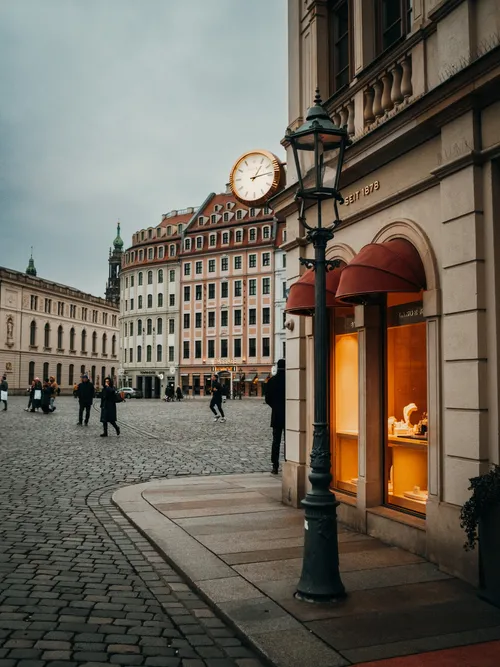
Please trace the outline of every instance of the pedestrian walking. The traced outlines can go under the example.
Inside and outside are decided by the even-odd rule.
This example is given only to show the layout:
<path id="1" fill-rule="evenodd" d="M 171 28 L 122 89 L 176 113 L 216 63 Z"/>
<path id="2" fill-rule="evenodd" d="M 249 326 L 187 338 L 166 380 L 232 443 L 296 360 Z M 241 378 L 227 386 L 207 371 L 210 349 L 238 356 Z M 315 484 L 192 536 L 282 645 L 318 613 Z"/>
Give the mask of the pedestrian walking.
<path id="1" fill-rule="evenodd" d="M 121 397 L 116 392 L 111 378 L 106 378 L 101 394 L 101 413 L 100 420 L 103 425 L 103 433 L 100 434 L 100 437 L 108 437 L 108 424 L 111 424 L 115 430 L 117 435 L 120 435 L 120 429 L 116 423 L 117 417 L 116 403 L 122 401 Z"/>
<path id="2" fill-rule="evenodd" d="M 30 409 L 33 403 L 34 397 L 35 384 L 35 380 L 33 380 L 30 386 L 29 388 L 28 386 L 27 392 L 29 396 L 29 401 L 27 407 L 23 410 L 27 411 L 30 411 Z"/>
<path id="3" fill-rule="evenodd" d="M 183 398 L 183 393 L 180 387 L 178 386 L 176 390 L 176 399 L 177 401 L 181 401 Z"/>
<path id="4" fill-rule="evenodd" d="M 51 406 L 52 386 L 49 378 L 46 378 L 42 386 L 40 406 L 44 414 L 48 414 L 52 412 Z"/>
<path id="5" fill-rule="evenodd" d="M 273 430 L 272 448 L 271 452 L 272 474 L 278 474 L 281 442 L 285 426 L 285 413 L 286 397 L 285 374 L 285 359 L 280 359 L 277 363 L 277 371 L 276 375 L 269 379 L 266 387 L 265 398 L 266 402 L 271 408 L 271 426 Z"/>
<path id="6" fill-rule="evenodd" d="M 31 405 L 31 412 L 38 411 L 41 407 L 42 394 L 43 388 L 40 380 L 37 376 L 34 381 L 33 394 L 33 399 Z"/>
<path id="7" fill-rule="evenodd" d="M 1 401 L 4 405 L 4 411 L 6 411 L 8 406 L 8 384 L 7 379 L 5 375 L 4 374 L 0 383 L 0 399 Z"/>
<path id="8" fill-rule="evenodd" d="M 48 381 L 50 385 L 51 389 L 50 405 L 50 409 L 52 412 L 56 409 L 55 406 L 55 399 L 56 397 L 59 393 L 59 389 L 58 385 L 54 376 L 50 376 Z"/>
<path id="9" fill-rule="evenodd" d="M 79 402 L 79 408 L 78 425 L 82 426 L 84 411 L 85 413 L 85 426 L 88 426 L 91 408 L 95 394 L 95 389 L 93 384 L 89 379 L 88 374 L 83 374 L 81 383 L 77 387 L 77 394 Z"/>
<path id="10" fill-rule="evenodd" d="M 222 387 L 220 383 L 216 374 L 212 374 L 211 379 L 211 392 L 212 396 L 210 404 L 210 409 L 214 415 L 214 422 L 220 421 L 222 424 L 226 421 L 224 412 L 222 408 Z M 217 414 L 217 410 L 214 408 L 218 408 L 219 414 Z"/>

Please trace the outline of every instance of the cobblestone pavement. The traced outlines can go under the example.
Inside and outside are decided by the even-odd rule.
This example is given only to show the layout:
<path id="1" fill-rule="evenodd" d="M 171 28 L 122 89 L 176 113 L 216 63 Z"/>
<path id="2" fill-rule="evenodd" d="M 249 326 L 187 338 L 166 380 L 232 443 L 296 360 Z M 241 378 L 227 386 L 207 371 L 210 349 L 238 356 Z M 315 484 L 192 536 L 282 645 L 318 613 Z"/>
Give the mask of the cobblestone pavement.
<path id="1" fill-rule="evenodd" d="M 108 439 L 100 438 L 99 412 L 92 411 L 90 427 L 77 427 L 77 402 L 71 397 L 59 397 L 54 415 L 24 413 L 26 398 L 10 397 L 8 412 L 0 412 L 0 667 L 98 667 L 105 664 L 171 667 L 259 667 L 262 663 L 157 554 L 150 544 L 128 523 L 111 503 L 111 492 L 122 486 L 170 476 L 234 473 L 269 470 L 270 447 L 269 408 L 256 398 L 226 403 L 228 422 L 214 424 L 205 398 L 170 404 L 157 401 L 131 400 L 117 406 L 123 433 L 117 438 L 111 428 Z"/>

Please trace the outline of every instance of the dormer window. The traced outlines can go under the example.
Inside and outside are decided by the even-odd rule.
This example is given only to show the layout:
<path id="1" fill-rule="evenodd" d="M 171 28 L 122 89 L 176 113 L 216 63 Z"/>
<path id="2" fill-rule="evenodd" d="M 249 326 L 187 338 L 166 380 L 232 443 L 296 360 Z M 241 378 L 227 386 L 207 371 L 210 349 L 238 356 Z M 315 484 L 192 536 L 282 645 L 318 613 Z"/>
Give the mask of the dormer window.
<path id="1" fill-rule="evenodd" d="M 231 203 L 233 202 L 227 202 L 226 207 L 227 209 L 231 209 L 233 204 Z"/>
<path id="2" fill-rule="evenodd" d="M 249 216 L 251 217 L 255 217 L 255 208 L 250 208 L 249 212 Z"/>
<path id="3" fill-rule="evenodd" d="M 215 247 L 217 242 L 217 238 L 216 234 L 211 234 L 209 238 L 209 243 L 210 247 Z"/>
<path id="4" fill-rule="evenodd" d="M 148 238 L 151 239 L 152 237 L 152 229 L 149 229 L 148 232 Z"/>
<path id="5" fill-rule="evenodd" d="M 236 212 L 236 218 L 237 220 L 241 220 L 243 216 L 243 211 L 240 209 L 239 208 Z"/>
<path id="6" fill-rule="evenodd" d="M 141 231 L 141 240 L 144 240 L 145 236 L 145 232 L 143 231 Z"/>
<path id="7" fill-rule="evenodd" d="M 229 213 L 225 212 L 223 215 L 223 220 L 224 222 L 228 222 L 229 220 Z"/>
<path id="8" fill-rule="evenodd" d="M 266 205 L 263 209 L 263 214 L 265 215 L 269 215 L 270 211 L 270 208 L 267 206 Z"/>
<path id="9" fill-rule="evenodd" d="M 169 237 L 170 236 L 172 235 L 172 227 L 170 224 L 168 227 L 167 225 L 166 232 Z"/>
<path id="10" fill-rule="evenodd" d="M 183 225 L 181 224 L 179 224 L 178 227 L 178 234 L 180 235 L 182 233 L 183 229 Z"/>
<path id="11" fill-rule="evenodd" d="M 215 224 L 217 221 L 217 216 L 213 214 L 211 216 L 211 224 Z"/>
<path id="12" fill-rule="evenodd" d="M 191 248 L 191 239 L 187 238 L 184 242 L 184 246 L 185 250 L 190 250 Z"/>
<path id="13" fill-rule="evenodd" d="M 219 205 L 215 205 L 214 208 L 214 210 L 217 214 L 221 208 L 221 206 Z"/>

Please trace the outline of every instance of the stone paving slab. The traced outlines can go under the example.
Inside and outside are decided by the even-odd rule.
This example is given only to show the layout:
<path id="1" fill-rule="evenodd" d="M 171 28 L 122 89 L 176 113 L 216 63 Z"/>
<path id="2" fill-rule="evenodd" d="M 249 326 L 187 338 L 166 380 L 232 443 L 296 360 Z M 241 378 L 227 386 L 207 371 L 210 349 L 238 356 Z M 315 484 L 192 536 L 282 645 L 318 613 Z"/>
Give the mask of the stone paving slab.
<path id="1" fill-rule="evenodd" d="M 338 667 L 460 645 L 466 636 L 468 644 L 497 638 L 500 628 L 500 611 L 478 599 L 470 586 L 443 573 L 420 557 L 339 526 L 339 554 L 342 577 L 349 594 L 346 600 L 332 605 L 312 605 L 298 601 L 293 596 L 302 566 L 303 511 L 283 507 L 280 501 L 281 481 L 268 475 L 226 475 L 213 481 L 209 490 L 206 486 L 201 504 L 198 489 L 190 492 L 190 482 L 182 486 L 182 479 L 155 482 L 140 489 L 129 487 L 115 493 L 114 502 L 123 509 L 127 502 L 144 502 L 144 510 L 129 517 L 144 534 L 154 541 L 160 540 L 162 553 L 180 571 L 186 573 L 197 591 L 267 658 L 275 665 L 290 667 Z M 261 504 L 244 503 L 234 508 L 232 500 L 240 494 L 234 492 L 226 508 L 221 507 L 220 498 L 230 488 L 260 494 L 268 509 L 263 511 Z M 191 507 L 190 517 L 179 517 L 174 490 L 178 491 L 179 504 L 199 503 L 200 508 Z M 174 525 L 193 544 L 180 555 Z M 215 561 L 224 566 L 225 576 L 210 576 Z M 147 517 L 153 513 L 155 528 Z"/>

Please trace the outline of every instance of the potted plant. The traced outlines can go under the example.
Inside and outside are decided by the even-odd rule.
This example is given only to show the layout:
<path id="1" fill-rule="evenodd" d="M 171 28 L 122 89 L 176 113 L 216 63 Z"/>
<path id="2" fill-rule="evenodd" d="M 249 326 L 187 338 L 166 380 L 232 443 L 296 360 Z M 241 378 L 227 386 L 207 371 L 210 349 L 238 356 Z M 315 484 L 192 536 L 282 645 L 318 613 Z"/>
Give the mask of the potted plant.
<path id="1" fill-rule="evenodd" d="M 461 526 L 464 530 L 467 538 L 464 546 L 465 550 L 472 550 L 479 543 L 479 566 L 480 596 L 492 603 L 500 607 L 500 466 L 494 464 L 488 473 L 470 479 L 471 484 L 469 488 L 472 492 L 471 496 L 462 507 L 460 516 Z"/>

